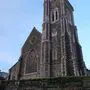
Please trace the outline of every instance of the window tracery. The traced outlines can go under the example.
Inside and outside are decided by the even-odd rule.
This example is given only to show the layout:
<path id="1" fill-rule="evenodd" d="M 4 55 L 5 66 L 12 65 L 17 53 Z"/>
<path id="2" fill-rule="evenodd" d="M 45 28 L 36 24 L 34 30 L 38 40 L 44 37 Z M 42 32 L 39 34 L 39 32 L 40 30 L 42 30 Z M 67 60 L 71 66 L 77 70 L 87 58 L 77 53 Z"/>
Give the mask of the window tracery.
<path id="1" fill-rule="evenodd" d="M 37 72 L 37 58 L 38 60 L 37 55 L 35 50 L 32 50 L 29 54 L 27 60 L 26 61 L 26 65 L 25 74 L 36 72 Z"/>

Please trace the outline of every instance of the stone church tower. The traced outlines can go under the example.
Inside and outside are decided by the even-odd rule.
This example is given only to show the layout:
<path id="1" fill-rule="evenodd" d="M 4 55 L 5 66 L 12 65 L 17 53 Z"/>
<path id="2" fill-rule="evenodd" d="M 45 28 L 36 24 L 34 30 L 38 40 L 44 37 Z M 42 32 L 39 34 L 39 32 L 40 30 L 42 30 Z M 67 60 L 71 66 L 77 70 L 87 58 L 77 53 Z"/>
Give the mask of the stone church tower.
<path id="1" fill-rule="evenodd" d="M 41 54 L 40 67 L 41 65 L 40 76 L 43 77 L 50 77 L 67 76 L 80 76 L 85 75 L 85 65 L 83 59 L 81 47 L 78 40 L 77 29 L 74 23 L 73 12 L 74 10 L 72 6 L 69 2 L 68 0 L 44 0 L 44 11 L 43 28 L 42 34 L 41 49 Z"/>

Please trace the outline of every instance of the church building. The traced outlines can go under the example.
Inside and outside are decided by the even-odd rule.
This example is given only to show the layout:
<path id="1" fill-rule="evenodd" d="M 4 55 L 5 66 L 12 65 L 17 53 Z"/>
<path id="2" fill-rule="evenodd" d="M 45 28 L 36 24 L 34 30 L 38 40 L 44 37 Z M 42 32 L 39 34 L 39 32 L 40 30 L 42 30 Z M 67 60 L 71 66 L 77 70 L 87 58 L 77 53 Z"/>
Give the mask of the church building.
<path id="1" fill-rule="evenodd" d="M 44 12 L 42 29 L 42 33 L 41 33 L 34 27 L 32 31 L 28 37 L 26 41 L 21 50 L 21 55 L 17 63 L 9 69 L 9 80 L 17 80 L 30 79 L 41 78 L 54 77 L 73 76 L 85 76 L 86 74 L 86 67 L 83 58 L 82 52 L 82 48 L 80 44 L 78 39 L 77 28 L 74 22 L 73 11 L 74 11 L 73 7 L 68 0 L 44 0 Z"/>

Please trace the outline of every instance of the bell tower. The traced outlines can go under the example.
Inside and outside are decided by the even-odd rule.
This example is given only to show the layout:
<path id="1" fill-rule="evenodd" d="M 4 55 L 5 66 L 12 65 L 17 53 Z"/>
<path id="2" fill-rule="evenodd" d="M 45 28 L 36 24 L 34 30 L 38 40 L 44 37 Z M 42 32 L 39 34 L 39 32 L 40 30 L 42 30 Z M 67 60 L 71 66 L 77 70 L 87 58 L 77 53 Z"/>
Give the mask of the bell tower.
<path id="1" fill-rule="evenodd" d="M 78 58 L 83 56 L 78 56 L 78 48 L 80 48 L 80 45 L 78 39 L 77 33 L 77 29 L 74 23 L 73 12 L 74 10 L 72 6 L 68 0 L 44 0 L 44 9 L 43 26 L 42 35 L 42 39 L 41 48 L 42 46 L 41 53 L 41 60 L 40 64 L 41 64 L 40 76 L 43 77 L 50 77 L 67 76 L 78 76 L 83 75 L 84 71 L 84 67 L 83 58 Z M 81 63 L 82 67 L 81 68 L 79 67 L 80 63 L 78 62 L 83 62 Z M 81 53 L 81 48 L 80 51 Z"/>

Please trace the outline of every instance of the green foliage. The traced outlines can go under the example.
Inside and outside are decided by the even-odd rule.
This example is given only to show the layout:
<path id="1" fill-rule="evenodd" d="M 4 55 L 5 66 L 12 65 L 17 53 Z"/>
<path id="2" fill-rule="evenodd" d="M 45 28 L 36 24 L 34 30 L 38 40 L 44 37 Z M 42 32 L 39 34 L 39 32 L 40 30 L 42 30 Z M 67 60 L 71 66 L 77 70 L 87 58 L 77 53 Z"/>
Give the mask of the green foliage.
<path id="1" fill-rule="evenodd" d="M 34 79 L 22 80 L 18 80 L 14 81 L 16 80 L 10 81 L 12 80 L 6 81 L 4 81 L 3 84 L 5 87 L 9 87 L 10 88 L 14 87 L 17 88 L 17 87 L 21 88 L 25 87 L 24 88 L 28 87 L 43 88 L 58 88 L 56 87 L 60 88 L 75 87 L 84 87 L 82 86 L 86 87 L 88 86 L 86 86 L 88 82 L 90 84 L 89 80 L 90 82 L 90 77 L 53 77 L 51 78 L 42 78 Z"/>

